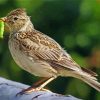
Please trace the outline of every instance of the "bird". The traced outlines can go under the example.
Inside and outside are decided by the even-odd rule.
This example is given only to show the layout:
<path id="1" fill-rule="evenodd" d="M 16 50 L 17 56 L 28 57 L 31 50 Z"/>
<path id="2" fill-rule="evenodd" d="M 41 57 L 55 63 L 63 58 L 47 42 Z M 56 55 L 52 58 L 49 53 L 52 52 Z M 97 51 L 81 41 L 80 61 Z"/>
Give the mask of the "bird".
<path id="1" fill-rule="evenodd" d="M 10 31 L 8 44 L 10 52 L 14 60 L 21 68 L 30 73 L 36 76 L 43 77 L 43 80 L 41 80 L 30 87 L 26 89 L 24 89 L 19 93 L 30 93 L 34 91 L 38 91 L 43 90 L 44 87 L 49 83 L 55 79 L 60 76 L 63 77 L 73 77 L 79 79 L 83 81 L 95 89 L 99 92 L 100 92 L 100 83 L 98 82 L 96 77 L 97 75 L 96 73 L 90 70 L 83 67 L 80 67 L 80 65 L 76 63 L 68 53 L 53 39 L 47 35 L 35 29 L 33 24 L 32 23 L 30 16 L 27 15 L 26 9 L 22 8 L 18 8 L 14 10 L 13 10 L 8 13 L 6 17 L 0 18 L 9 28 Z"/>

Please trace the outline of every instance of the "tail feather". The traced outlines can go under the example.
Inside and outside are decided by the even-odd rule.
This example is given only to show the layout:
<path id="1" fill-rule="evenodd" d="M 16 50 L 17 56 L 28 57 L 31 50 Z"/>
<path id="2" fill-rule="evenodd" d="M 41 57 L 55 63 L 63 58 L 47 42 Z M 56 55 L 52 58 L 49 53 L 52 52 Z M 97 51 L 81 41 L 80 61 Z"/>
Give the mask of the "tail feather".
<path id="1" fill-rule="evenodd" d="M 92 76 L 98 76 L 96 73 L 90 70 L 83 67 L 81 67 L 82 71 L 87 73 L 91 75 Z"/>
<path id="2" fill-rule="evenodd" d="M 81 80 L 82 80 L 89 85 L 94 88 L 98 91 L 100 92 L 100 83 L 93 79 L 94 78 L 88 77 L 84 76 L 86 77 L 82 77 Z"/>
<path id="3" fill-rule="evenodd" d="M 96 77 L 94 77 L 98 75 L 93 72 L 89 70 L 85 69 L 83 70 L 82 68 L 82 74 L 81 72 L 80 77 L 77 77 L 89 85 L 94 88 L 98 91 L 100 92 L 100 83 L 98 82 Z"/>
<path id="4" fill-rule="evenodd" d="M 100 83 L 98 82 L 96 76 L 98 75 L 96 73 L 90 70 L 83 68 L 78 69 L 80 70 L 73 70 L 75 71 L 71 70 L 62 70 L 64 71 L 60 70 L 60 75 L 63 76 L 67 76 L 77 78 L 83 81 L 95 89 L 100 92 Z"/>

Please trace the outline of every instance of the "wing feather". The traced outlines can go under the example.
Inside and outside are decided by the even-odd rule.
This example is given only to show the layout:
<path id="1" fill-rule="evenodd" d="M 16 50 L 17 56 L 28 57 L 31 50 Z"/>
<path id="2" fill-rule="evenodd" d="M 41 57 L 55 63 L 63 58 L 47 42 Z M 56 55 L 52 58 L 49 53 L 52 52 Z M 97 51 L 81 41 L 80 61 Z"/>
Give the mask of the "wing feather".
<path id="1" fill-rule="evenodd" d="M 21 47 L 21 50 L 26 53 L 27 51 L 28 56 L 34 57 L 34 56 L 40 59 L 48 62 L 49 63 L 55 64 L 62 67 L 63 68 L 68 68 L 73 70 L 77 70 L 81 67 L 79 65 L 74 62 L 74 61 L 67 52 L 63 50 L 59 44 L 54 40 L 40 32 L 36 30 L 35 31 L 29 34 L 30 33 L 25 33 L 24 32 L 24 36 L 22 32 L 21 34 L 20 32 L 20 35 L 25 37 L 23 38 L 24 39 L 19 39 L 21 42 L 20 41 L 21 45 L 20 43 Z M 26 38 L 25 35 L 26 34 L 27 37 Z"/>

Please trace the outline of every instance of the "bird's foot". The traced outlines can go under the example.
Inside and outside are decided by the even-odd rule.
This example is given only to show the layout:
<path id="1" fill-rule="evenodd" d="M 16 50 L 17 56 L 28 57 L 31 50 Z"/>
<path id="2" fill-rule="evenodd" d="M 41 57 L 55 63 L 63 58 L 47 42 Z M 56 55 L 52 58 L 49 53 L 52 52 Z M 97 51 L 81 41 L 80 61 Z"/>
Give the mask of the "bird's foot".
<path id="1" fill-rule="evenodd" d="M 16 96 L 25 94 L 30 93 L 34 91 L 39 91 L 41 89 L 37 88 L 30 87 L 26 89 L 24 89 L 20 92 L 16 94 Z"/>
<path id="2" fill-rule="evenodd" d="M 50 77 L 52 78 L 47 78 L 37 83 L 32 85 L 32 86 L 26 89 L 25 89 L 20 92 L 16 94 L 16 96 L 30 93 L 34 91 L 41 91 L 39 90 L 43 91 L 47 91 L 51 92 L 48 90 L 43 88 L 44 86 L 54 79 L 54 77 Z M 45 80 L 45 82 L 43 81 Z"/>
<path id="3" fill-rule="evenodd" d="M 16 94 L 16 96 L 26 94 L 28 94 L 35 91 L 36 92 L 37 91 L 41 91 L 39 90 L 44 91 L 49 91 L 49 92 L 51 91 L 43 88 L 38 87 L 34 88 L 32 87 L 28 87 L 30 88 L 24 89 L 20 92 Z"/>

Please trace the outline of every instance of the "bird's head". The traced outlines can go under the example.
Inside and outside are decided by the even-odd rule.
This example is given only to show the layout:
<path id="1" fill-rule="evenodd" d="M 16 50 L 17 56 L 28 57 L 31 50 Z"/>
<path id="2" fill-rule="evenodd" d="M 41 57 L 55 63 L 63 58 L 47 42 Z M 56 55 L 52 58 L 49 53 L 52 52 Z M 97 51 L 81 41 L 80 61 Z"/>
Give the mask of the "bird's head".
<path id="1" fill-rule="evenodd" d="M 31 24 L 31 27 L 33 27 L 33 26 L 30 20 L 30 17 L 27 14 L 26 12 L 25 9 L 21 9 L 21 8 L 19 8 L 12 11 L 10 13 L 9 12 L 7 16 L 0 19 L 0 20 L 4 21 L 7 25 L 12 33 L 18 32 L 18 31 L 26 31 L 26 29 L 28 29 Z M 28 28 L 27 28 L 28 27 Z"/>

